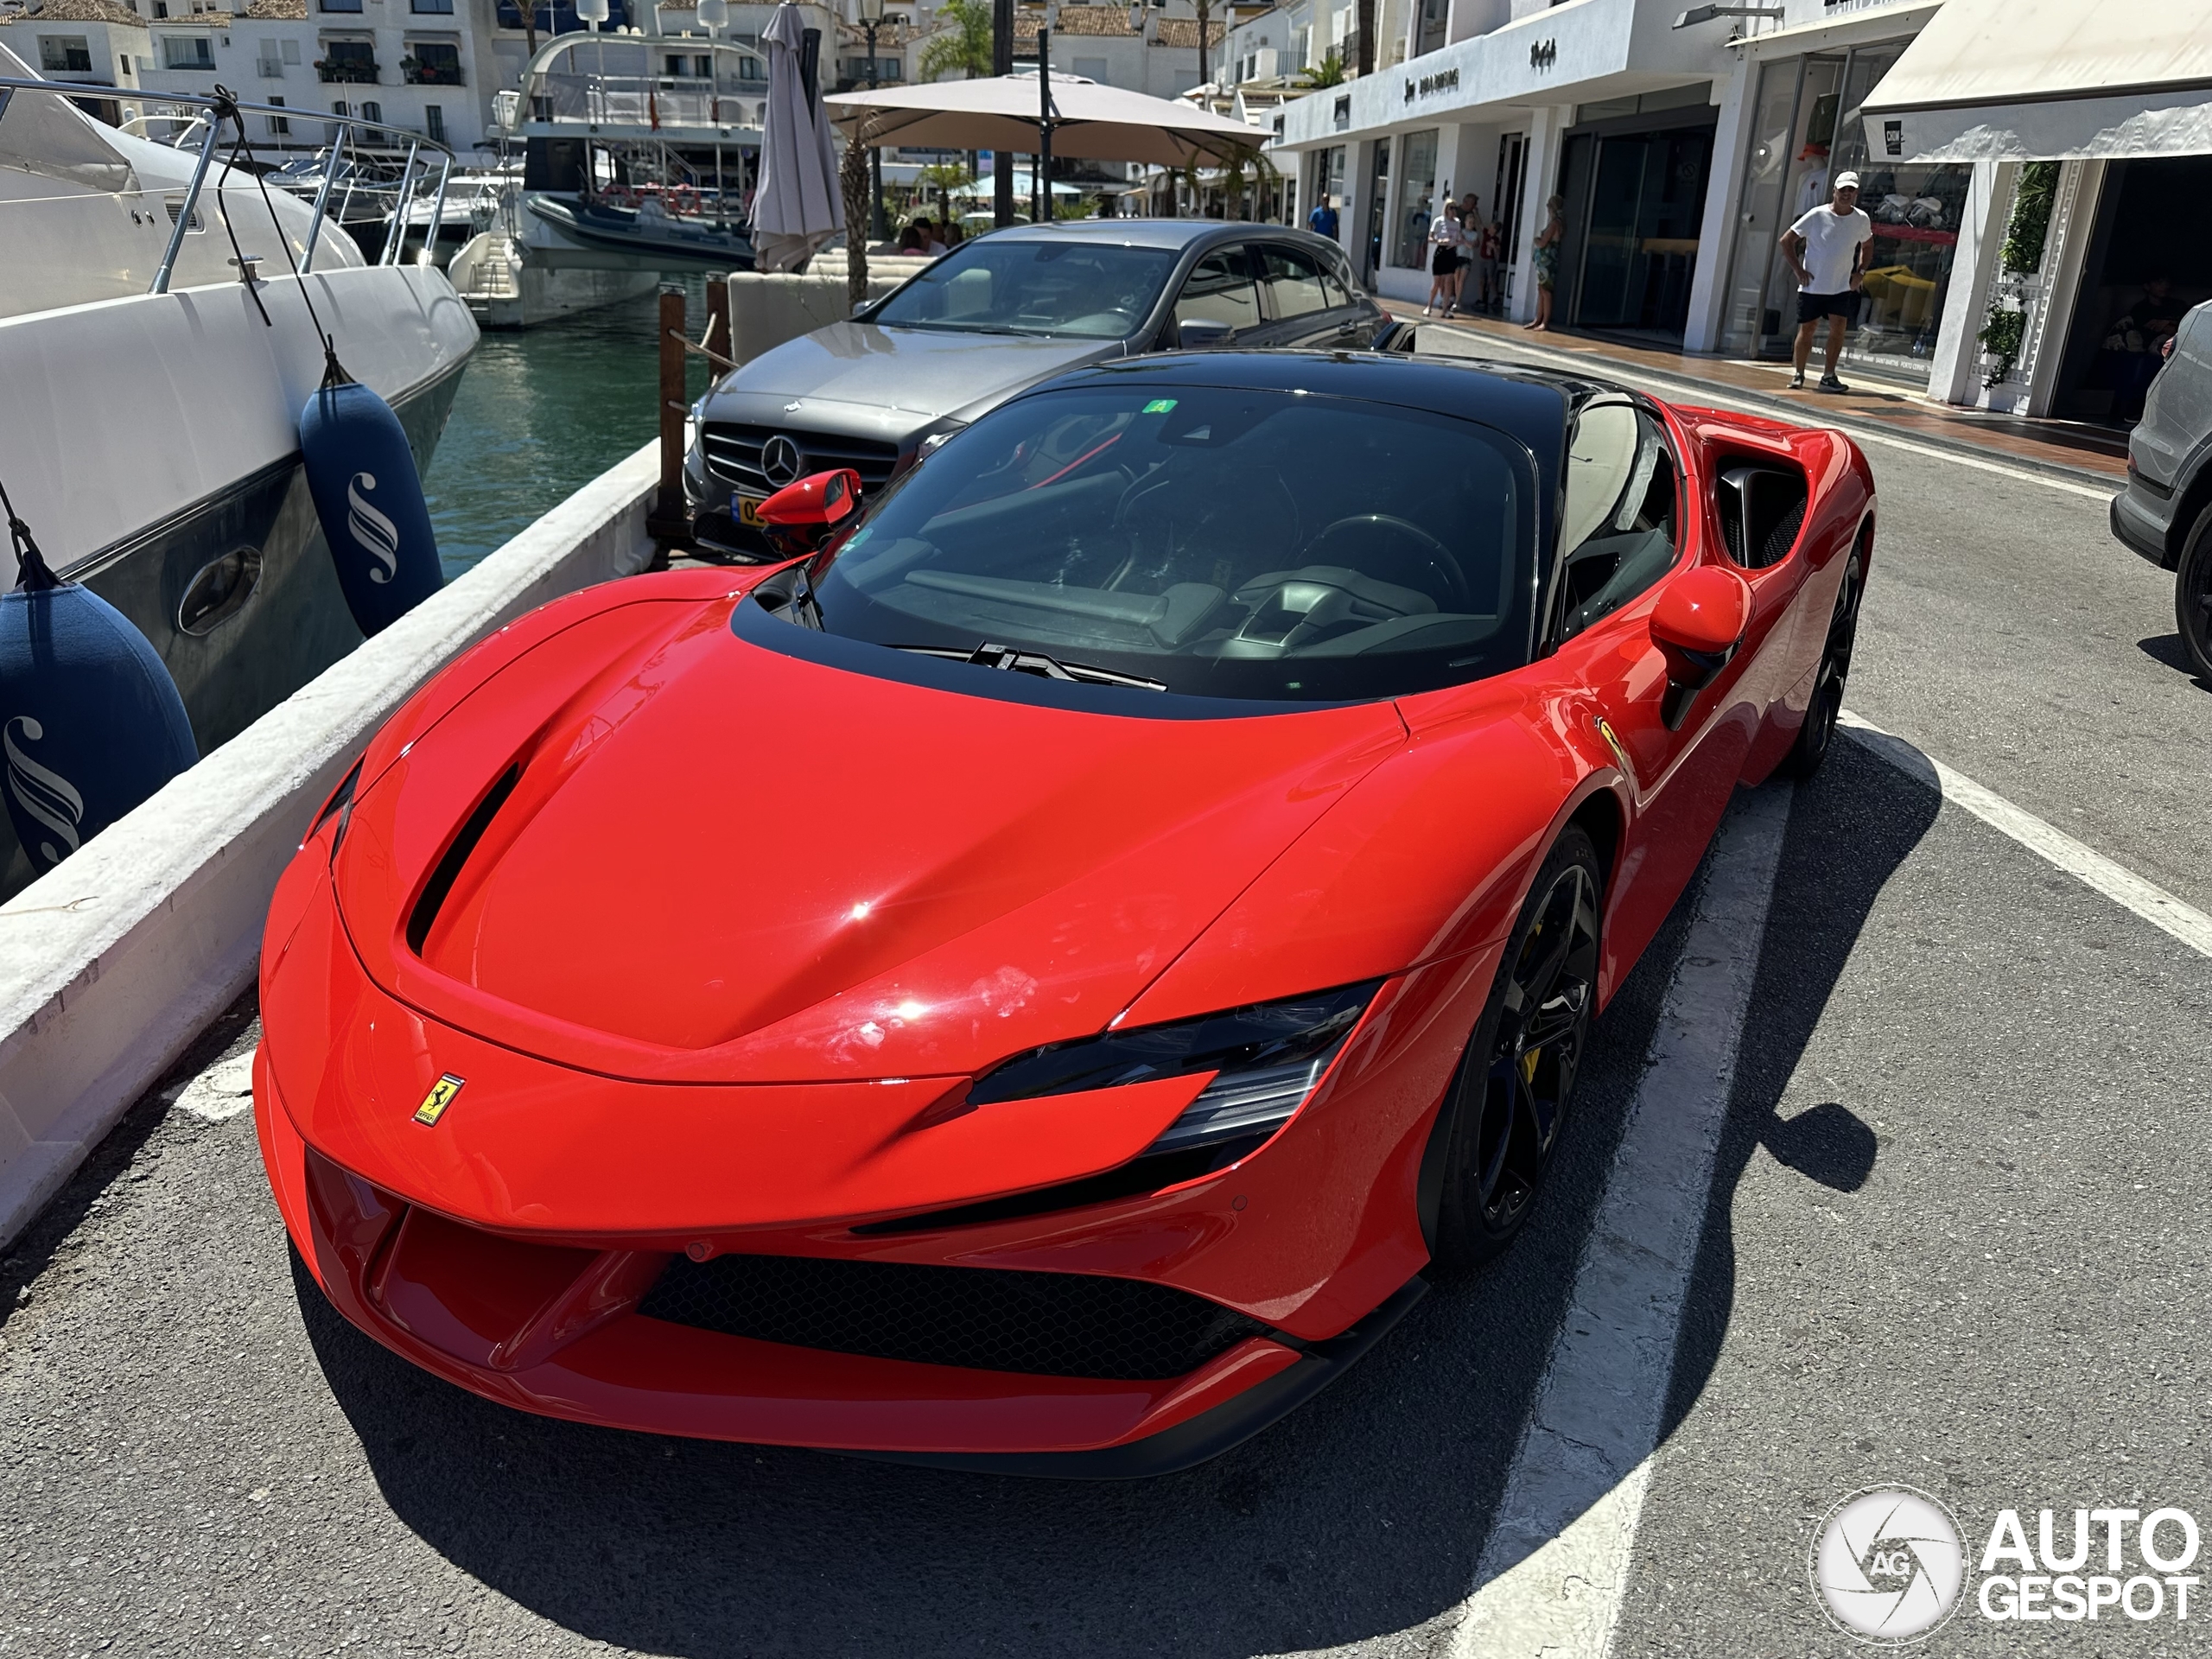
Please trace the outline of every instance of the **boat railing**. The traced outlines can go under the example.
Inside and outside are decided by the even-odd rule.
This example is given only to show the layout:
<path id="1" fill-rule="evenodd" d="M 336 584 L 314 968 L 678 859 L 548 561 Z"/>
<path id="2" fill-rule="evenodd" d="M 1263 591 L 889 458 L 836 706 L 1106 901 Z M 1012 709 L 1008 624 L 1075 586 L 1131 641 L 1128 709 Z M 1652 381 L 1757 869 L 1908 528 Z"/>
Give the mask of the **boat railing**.
<path id="1" fill-rule="evenodd" d="M 576 122 L 588 124 L 652 129 L 760 127 L 765 118 L 766 88 L 765 82 L 685 77 L 544 72 L 537 77 L 525 119 L 533 123 Z"/>
<path id="2" fill-rule="evenodd" d="M 163 91 L 157 94 L 118 86 L 0 77 L 0 113 L 16 92 L 41 93 L 79 101 L 90 96 L 127 103 L 132 120 L 184 120 L 184 139 L 195 136 L 196 124 L 204 120 L 190 181 L 181 203 L 173 206 L 171 235 L 149 292 L 166 294 L 188 231 L 197 219 L 200 196 L 224 141 L 226 120 L 231 111 L 267 117 L 274 124 L 271 136 L 288 136 L 290 122 L 321 124 L 327 137 L 327 158 L 317 178 L 279 181 L 277 185 L 297 197 L 312 183 L 314 215 L 300 263 L 301 271 L 308 270 L 340 179 L 346 187 L 337 212 L 342 218 L 356 193 L 391 193 L 395 219 L 402 224 L 418 194 L 435 179 L 434 226 L 441 218 L 447 185 L 458 158 L 447 144 L 394 125 L 359 117 L 215 96 Z M 389 237 L 377 263 L 397 265 L 406 237 Z M 257 145 L 246 135 L 242 140 L 249 160 Z M 242 122 L 232 124 L 232 143 L 239 142 Z"/>

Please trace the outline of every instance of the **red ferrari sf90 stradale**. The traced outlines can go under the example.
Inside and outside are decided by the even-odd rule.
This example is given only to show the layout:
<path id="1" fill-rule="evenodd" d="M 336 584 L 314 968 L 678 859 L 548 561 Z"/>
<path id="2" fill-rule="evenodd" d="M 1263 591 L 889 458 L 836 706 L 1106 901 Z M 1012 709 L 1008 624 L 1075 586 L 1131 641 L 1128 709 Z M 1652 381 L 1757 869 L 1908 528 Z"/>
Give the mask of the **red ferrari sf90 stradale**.
<path id="1" fill-rule="evenodd" d="M 1514 367 L 1378 356 L 1212 353 L 1085 369 L 1001 405 L 856 512 L 848 474 L 806 478 L 760 510 L 798 554 L 779 566 L 644 576 L 572 595 L 502 631 L 431 682 L 382 732 L 319 817 L 275 896 L 264 952 L 256 1119 L 278 1205 L 314 1277 L 350 1320 L 420 1367 L 515 1408 L 646 1431 L 853 1450 L 1026 1472 L 1127 1475 L 1183 1468 L 1249 1435 L 1332 1380 L 1418 1299 L 1428 1272 L 1482 1262 L 1524 1224 L 1563 1131 L 1589 1027 L 1686 886 L 1737 785 L 1818 766 L 1832 738 L 1871 556 L 1874 490 L 1847 437 L 1658 403 L 1610 387 Z"/>

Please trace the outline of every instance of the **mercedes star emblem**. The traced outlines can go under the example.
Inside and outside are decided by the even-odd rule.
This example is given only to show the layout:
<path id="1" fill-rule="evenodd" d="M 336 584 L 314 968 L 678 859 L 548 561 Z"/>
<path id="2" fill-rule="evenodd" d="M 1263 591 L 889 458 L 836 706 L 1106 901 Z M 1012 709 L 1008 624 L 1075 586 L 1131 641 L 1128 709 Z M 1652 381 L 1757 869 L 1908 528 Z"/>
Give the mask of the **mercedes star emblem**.
<path id="1" fill-rule="evenodd" d="M 801 477 L 804 466 L 803 454 L 795 442 L 787 435 L 777 434 L 767 441 L 762 450 L 761 467 L 766 479 L 772 486 L 780 488 Z"/>

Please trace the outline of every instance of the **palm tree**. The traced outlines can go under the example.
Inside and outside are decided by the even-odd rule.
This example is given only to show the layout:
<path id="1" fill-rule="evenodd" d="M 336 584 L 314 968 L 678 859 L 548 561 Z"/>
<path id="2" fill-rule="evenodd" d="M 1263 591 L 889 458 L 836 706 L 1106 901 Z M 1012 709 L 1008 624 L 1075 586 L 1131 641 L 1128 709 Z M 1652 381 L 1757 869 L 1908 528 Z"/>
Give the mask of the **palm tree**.
<path id="1" fill-rule="evenodd" d="M 1308 90 L 1325 89 L 1342 85 L 1345 79 L 1344 67 L 1341 54 L 1332 47 L 1318 63 L 1301 71 L 1298 79 L 1300 87 Z"/>
<path id="2" fill-rule="evenodd" d="M 940 29 L 922 53 L 918 68 L 921 80 L 932 82 L 957 72 L 965 79 L 989 76 L 993 67 L 993 29 L 991 0 L 944 0 L 937 15 L 941 24 L 950 23 L 950 30 Z"/>
<path id="3" fill-rule="evenodd" d="M 1263 199 L 1269 183 L 1281 178 L 1280 172 L 1267 157 L 1253 148 L 1239 145 L 1233 147 L 1230 156 L 1222 164 L 1222 181 L 1225 203 L 1224 216 L 1231 220 L 1240 218 L 1242 206 L 1248 193 Z M 1251 175 L 1248 184 L 1247 171 Z"/>
<path id="4" fill-rule="evenodd" d="M 1364 76 L 1373 73 L 1376 60 L 1374 35 L 1376 24 L 1375 0 L 1357 0 L 1357 67 L 1358 75 Z"/>

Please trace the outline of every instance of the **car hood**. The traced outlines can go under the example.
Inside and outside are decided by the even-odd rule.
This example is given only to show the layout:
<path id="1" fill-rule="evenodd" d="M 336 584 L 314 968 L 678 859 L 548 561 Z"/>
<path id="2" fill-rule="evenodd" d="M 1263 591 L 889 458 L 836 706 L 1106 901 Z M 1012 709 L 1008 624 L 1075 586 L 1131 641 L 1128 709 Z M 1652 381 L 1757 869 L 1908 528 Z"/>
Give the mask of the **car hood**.
<path id="1" fill-rule="evenodd" d="M 787 342 L 751 361 L 723 383 L 709 410 L 709 417 L 792 418 L 782 405 L 796 400 L 812 410 L 829 404 L 900 410 L 925 421 L 958 413 L 982 401 L 991 402 L 1065 369 L 1122 354 L 1121 340 L 1050 339 L 1013 335 L 944 333 L 845 321 Z M 730 404 L 776 399 L 774 410 L 731 408 Z"/>
<path id="2" fill-rule="evenodd" d="M 1224 719 L 1134 717 L 962 691 L 816 662 L 734 636 L 728 598 L 707 607 L 630 605 L 626 620 L 574 629 L 505 668 L 413 744 L 353 804 L 334 871 L 345 929 L 373 980 L 419 1010 L 492 1040 L 613 1076 L 669 1081 L 790 1082 L 904 1077 L 973 1071 L 1031 1046 L 1101 1031 L 1349 787 L 1406 741 L 1388 702 Z M 915 659 L 884 651 L 891 673 Z"/>

